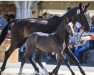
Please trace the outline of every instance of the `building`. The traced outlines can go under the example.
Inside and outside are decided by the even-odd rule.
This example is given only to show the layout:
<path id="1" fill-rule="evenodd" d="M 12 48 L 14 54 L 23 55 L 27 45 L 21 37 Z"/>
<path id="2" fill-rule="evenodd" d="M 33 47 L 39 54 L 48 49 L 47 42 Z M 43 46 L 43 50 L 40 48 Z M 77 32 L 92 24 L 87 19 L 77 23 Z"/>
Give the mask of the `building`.
<path id="1" fill-rule="evenodd" d="M 94 5 L 94 1 L 84 0 L 86 1 L 83 0 L 79 1 L 81 0 L 77 1 L 79 0 L 64 0 L 60 1 L 41 1 L 37 2 L 37 5 L 32 7 L 30 8 L 32 8 L 32 12 L 31 12 L 33 15 L 33 17 L 38 17 L 36 16 L 41 15 L 45 12 L 52 14 L 62 15 L 67 11 L 65 10 L 69 7 L 73 7 L 76 6 L 81 2 L 85 5 L 86 4 L 89 2 L 90 3 L 89 10 L 90 16 L 93 16 L 94 14 L 94 7 L 93 9 Z M 1 12 L 0 10 L 0 15 L 5 14 L 16 14 L 16 7 L 13 1 L 7 1 L 9 2 L 3 1 L 1 1 L 0 4 L 0 8 Z"/>

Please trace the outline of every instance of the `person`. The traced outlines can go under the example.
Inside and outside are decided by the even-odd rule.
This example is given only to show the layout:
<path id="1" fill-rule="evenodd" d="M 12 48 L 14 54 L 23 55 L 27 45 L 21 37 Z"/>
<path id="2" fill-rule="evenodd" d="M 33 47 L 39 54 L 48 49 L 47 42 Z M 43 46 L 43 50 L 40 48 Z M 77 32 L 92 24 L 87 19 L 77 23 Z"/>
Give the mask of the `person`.
<path id="1" fill-rule="evenodd" d="M 39 19 L 43 19 L 43 16 L 38 16 Z"/>
<path id="2" fill-rule="evenodd" d="M 94 25 L 94 16 L 92 16 L 91 18 L 92 24 L 93 27 Z"/>
<path id="3" fill-rule="evenodd" d="M 15 15 L 14 14 L 10 14 L 9 17 L 9 21 L 11 21 L 15 19 Z"/>
<path id="4" fill-rule="evenodd" d="M 22 59 L 25 48 L 25 43 L 24 45 L 20 47 L 19 52 L 19 61 L 21 61 L 21 59 Z"/>
<path id="5" fill-rule="evenodd" d="M 94 49 L 94 35 L 91 36 L 90 45 L 90 49 Z M 94 24 L 92 24 L 90 31 L 90 32 L 94 33 Z"/>
<path id="6" fill-rule="evenodd" d="M 0 19 L 0 24 L 2 27 L 2 29 L 6 26 L 8 22 L 7 23 L 7 19 L 3 16 L 1 16 Z"/>
<path id="7" fill-rule="evenodd" d="M 42 15 L 44 19 L 46 19 L 48 15 L 47 11 L 46 13 L 45 11 Z"/>
<path id="8" fill-rule="evenodd" d="M 77 29 L 77 32 L 80 32 L 81 24 L 77 21 L 75 25 Z"/>
<path id="9" fill-rule="evenodd" d="M 4 14 L 4 16 L 3 16 L 7 21 L 8 23 L 9 21 L 9 14 Z"/>
<path id="10" fill-rule="evenodd" d="M 80 58 L 81 54 L 89 50 L 90 46 L 90 44 L 89 40 L 84 40 L 84 42 L 83 43 L 79 42 L 81 43 L 77 42 L 79 43 L 76 42 L 77 45 L 76 45 L 75 49 L 74 54 L 79 61 L 81 61 Z"/>
<path id="11" fill-rule="evenodd" d="M 82 53 L 83 53 L 89 50 L 90 46 L 90 41 L 85 39 L 81 39 L 80 35 L 81 37 L 81 35 L 77 33 L 76 35 L 73 35 L 75 36 L 71 39 L 70 46 L 71 44 L 70 48 L 73 48 L 74 46 L 74 52 L 73 52 L 77 59 L 81 62 L 81 59 L 80 58 Z M 81 27 L 81 29 L 81 34 L 83 31 Z M 84 36 L 82 37 L 86 37 L 88 36 Z M 82 40 L 79 40 L 80 39 Z"/>

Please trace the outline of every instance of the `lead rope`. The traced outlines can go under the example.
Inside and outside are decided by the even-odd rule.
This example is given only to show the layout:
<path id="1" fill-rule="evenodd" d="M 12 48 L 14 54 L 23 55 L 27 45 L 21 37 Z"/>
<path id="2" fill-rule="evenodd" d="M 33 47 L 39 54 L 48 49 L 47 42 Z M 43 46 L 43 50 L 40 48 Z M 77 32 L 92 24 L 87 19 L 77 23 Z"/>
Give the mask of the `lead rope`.
<path id="1" fill-rule="evenodd" d="M 82 36 L 84 32 L 85 31 L 83 31 L 80 36 L 78 40 L 79 43 L 80 41 Z"/>

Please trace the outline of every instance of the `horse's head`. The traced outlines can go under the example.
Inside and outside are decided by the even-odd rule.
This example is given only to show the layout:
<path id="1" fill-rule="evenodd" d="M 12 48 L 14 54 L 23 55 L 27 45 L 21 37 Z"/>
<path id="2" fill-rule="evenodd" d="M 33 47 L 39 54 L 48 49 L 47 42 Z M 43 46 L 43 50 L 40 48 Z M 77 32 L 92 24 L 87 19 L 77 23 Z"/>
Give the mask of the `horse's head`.
<path id="1" fill-rule="evenodd" d="M 77 21 L 81 23 L 81 24 L 84 29 L 84 31 L 89 31 L 90 29 L 90 21 L 91 21 L 89 16 L 87 12 L 87 8 L 88 8 L 90 4 L 89 2 L 86 6 L 82 6 L 82 3 L 80 3 L 79 6 L 72 8 L 65 14 L 68 15 L 68 16 L 72 21 L 74 25 Z"/>

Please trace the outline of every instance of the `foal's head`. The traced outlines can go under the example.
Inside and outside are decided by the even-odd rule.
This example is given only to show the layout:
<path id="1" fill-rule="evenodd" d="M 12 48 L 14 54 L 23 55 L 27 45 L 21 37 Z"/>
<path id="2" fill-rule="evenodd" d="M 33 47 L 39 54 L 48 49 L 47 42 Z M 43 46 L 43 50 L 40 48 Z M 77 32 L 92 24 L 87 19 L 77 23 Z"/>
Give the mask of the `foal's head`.
<path id="1" fill-rule="evenodd" d="M 65 18 L 61 23 L 57 31 L 58 33 L 58 30 L 61 35 L 62 35 L 63 32 L 63 35 L 67 33 L 71 35 L 73 35 L 73 33 L 72 29 L 70 25 L 71 21 L 70 22 L 69 18 Z"/>
<path id="2" fill-rule="evenodd" d="M 82 6 L 81 2 L 79 5 L 79 6 L 73 8 L 69 10 L 66 14 L 69 18 L 71 18 L 72 23 L 73 21 L 74 26 L 77 21 L 81 23 L 81 24 L 84 29 L 84 31 L 89 31 L 90 29 L 90 18 L 88 14 L 87 13 L 87 8 L 88 8 L 90 4 L 89 2 L 86 6 Z"/>
<path id="3" fill-rule="evenodd" d="M 65 28 L 66 32 L 73 36 L 74 33 L 71 26 L 72 25 L 70 20 L 68 19 L 70 18 L 67 18 L 63 21 L 65 22 L 64 25 L 65 23 Z"/>

